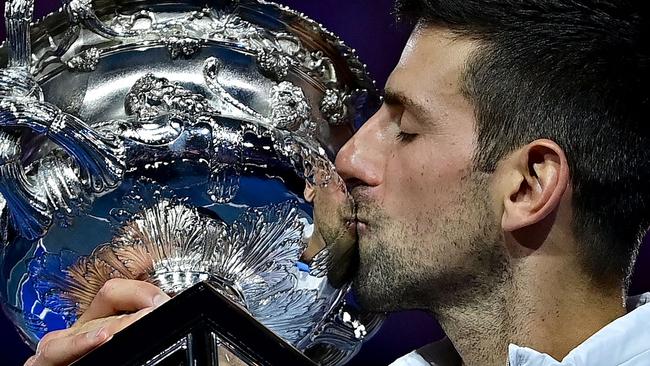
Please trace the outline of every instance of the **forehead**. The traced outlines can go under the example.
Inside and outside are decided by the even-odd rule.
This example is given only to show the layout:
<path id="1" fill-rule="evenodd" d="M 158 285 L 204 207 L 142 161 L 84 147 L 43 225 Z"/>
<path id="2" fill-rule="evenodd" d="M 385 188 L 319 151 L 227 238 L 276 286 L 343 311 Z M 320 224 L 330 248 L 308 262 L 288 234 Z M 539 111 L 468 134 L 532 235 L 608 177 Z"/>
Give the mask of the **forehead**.
<path id="1" fill-rule="evenodd" d="M 404 49 L 399 62 L 388 80 L 387 87 L 400 92 L 409 97 L 427 104 L 431 103 L 435 99 L 444 99 L 461 95 L 461 76 L 469 56 L 476 47 L 476 43 L 472 41 L 458 36 L 445 29 L 418 24 L 412 33 Z"/>

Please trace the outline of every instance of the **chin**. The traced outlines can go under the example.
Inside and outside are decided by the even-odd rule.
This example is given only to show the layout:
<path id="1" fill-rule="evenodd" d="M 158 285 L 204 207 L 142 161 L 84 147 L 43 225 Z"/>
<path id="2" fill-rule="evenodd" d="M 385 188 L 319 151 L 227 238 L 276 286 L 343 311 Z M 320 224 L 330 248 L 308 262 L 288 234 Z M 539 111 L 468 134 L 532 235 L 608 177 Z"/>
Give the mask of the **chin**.
<path id="1" fill-rule="evenodd" d="M 361 278 L 357 275 L 354 279 L 352 285 L 354 295 L 356 300 L 363 309 L 364 310 L 370 312 L 389 312 L 401 310 L 399 309 L 397 304 L 393 304 L 394 300 L 391 295 L 385 292 L 385 287 L 379 286 L 373 283 L 369 283 Z"/>
<path id="2" fill-rule="evenodd" d="M 352 259 L 354 258 L 344 258 L 342 259 L 337 259 L 333 260 L 331 265 L 328 271 L 328 279 L 331 285 L 335 288 L 341 288 L 350 282 L 352 278 L 357 266 L 357 262 Z"/>
<path id="3" fill-rule="evenodd" d="M 397 304 L 388 303 L 385 298 L 381 299 L 374 297 L 369 298 L 362 295 L 357 294 L 355 290 L 355 298 L 358 303 L 362 309 L 366 312 L 375 313 L 388 313 L 400 311 L 409 309 L 404 309 Z"/>

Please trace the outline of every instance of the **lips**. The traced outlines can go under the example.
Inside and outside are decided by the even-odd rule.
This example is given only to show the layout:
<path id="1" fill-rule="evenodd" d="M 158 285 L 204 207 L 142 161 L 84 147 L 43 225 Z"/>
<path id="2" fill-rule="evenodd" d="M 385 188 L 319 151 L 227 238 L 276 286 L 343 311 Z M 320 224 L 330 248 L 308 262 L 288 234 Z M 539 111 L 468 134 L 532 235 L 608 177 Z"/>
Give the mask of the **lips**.
<path id="1" fill-rule="evenodd" d="M 358 238 L 366 233 L 368 229 L 368 225 L 365 221 L 357 219 L 358 218 L 355 218 L 351 219 L 346 219 L 345 221 L 347 230 L 354 234 L 356 234 L 357 238 Z"/>
<path id="2" fill-rule="evenodd" d="M 357 221 L 354 219 L 346 219 L 345 222 L 345 226 L 348 231 L 355 231 L 356 229 Z"/>
<path id="3" fill-rule="evenodd" d="M 365 222 L 361 221 L 357 221 L 356 226 L 357 233 L 358 237 L 360 237 L 366 234 L 368 230 L 368 224 Z"/>

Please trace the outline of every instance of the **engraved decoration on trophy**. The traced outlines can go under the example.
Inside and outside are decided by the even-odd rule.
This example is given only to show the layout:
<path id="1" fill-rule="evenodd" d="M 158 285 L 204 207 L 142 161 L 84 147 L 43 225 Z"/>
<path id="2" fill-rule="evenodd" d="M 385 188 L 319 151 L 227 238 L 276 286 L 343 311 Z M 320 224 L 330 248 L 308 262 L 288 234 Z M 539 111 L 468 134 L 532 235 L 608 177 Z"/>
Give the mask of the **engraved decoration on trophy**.
<path id="1" fill-rule="evenodd" d="M 4 310 L 32 346 L 47 332 L 71 326 L 105 282 L 115 277 L 150 281 L 173 295 L 200 281 L 211 281 L 226 296 L 290 344 L 322 364 L 341 364 L 357 352 L 364 337 L 378 327 L 378 317 L 356 315 L 354 307 L 345 300 L 350 284 L 334 287 L 327 277 L 334 256 L 326 246 L 308 263 L 300 260 L 314 227 L 313 206 L 301 195 L 305 185 L 345 190 L 330 161 L 357 127 L 377 108 L 379 98 L 372 81 L 352 50 L 317 23 L 285 7 L 262 0 L 214 1 L 202 9 L 190 2 L 149 2 L 64 0 L 62 9 L 32 24 L 33 0 L 10 0 L 6 5 L 7 40 L 3 49 L 7 67 L 0 70 L 0 234 L 2 238 L 1 300 Z"/>

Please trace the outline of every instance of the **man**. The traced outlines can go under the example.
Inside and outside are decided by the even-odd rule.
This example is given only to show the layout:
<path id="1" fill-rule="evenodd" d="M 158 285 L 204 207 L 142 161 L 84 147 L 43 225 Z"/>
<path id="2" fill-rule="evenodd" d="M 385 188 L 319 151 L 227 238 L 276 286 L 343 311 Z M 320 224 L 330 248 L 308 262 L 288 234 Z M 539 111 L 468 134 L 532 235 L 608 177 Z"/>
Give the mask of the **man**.
<path id="1" fill-rule="evenodd" d="M 647 10 L 640 8 L 642 1 L 571 0 L 458 0 L 403 0 L 399 12 L 417 23 L 400 61 L 387 83 L 385 104 L 337 155 L 337 167 L 355 198 L 359 266 L 354 281 L 360 300 L 370 310 L 422 309 L 436 315 L 449 340 L 398 360 L 395 365 L 627 365 L 650 365 L 650 304 L 626 314 L 625 299 L 627 285 L 640 241 L 650 225 L 650 130 L 645 113 L 649 106 L 648 82 L 649 50 Z M 122 280 L 108 283 L 74 328 L 46 336 L 30 365 L 63 365 L 108 339 L 111 335 L 167 298 L 152 285 Z M 120 311 L 139 311 L 130 315 L 110 317 Z"/>

